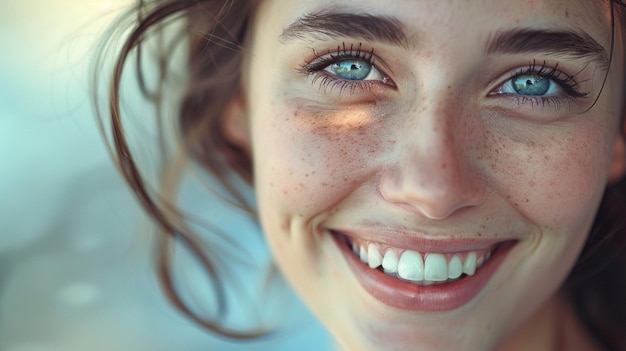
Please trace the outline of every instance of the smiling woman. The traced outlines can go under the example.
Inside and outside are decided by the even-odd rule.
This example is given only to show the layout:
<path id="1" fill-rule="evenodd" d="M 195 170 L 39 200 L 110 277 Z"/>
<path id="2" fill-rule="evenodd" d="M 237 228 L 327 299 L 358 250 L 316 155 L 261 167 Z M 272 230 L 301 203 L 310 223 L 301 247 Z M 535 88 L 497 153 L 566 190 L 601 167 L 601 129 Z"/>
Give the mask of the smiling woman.
<path id="1" fill-rule="evenodd" d="M 120 168 L 148 211 L 170 238 L 181 240 L 201 259 L 210 274 L 218 281 L 217 266 L 228 263 L 211 259 L 161 197 L 148 192 L 124 135 L 119 103 L 119 82 L 130 53 L 141 48 L 152 29 L 175 30 L 165 24 L 181 15 L 188 44 L 188 89 L 177 116 L 182 150 L 220 181 L 223 188 L 258 220 L 279 270 L 345 350 L 626 350 L 626 307 L 621 298 L 626 292 L 626 229 L 622 214 L 626 211 L 624 134 L 625 10 L 621 3 L 607 0 L 479 1 L 356 1 L 350 2 L 265 0 L 261 1 L 159 1 L 139 3 L 138 20 L 119 56 L 110 96 L 111 127 Z M 188 315 L 215 332 L 234 337 L 254 336 L 265 330 L 244 333 L 198 316 L 175 291 L 169 268 L 168 241 L 162 241 L 160 272 L 169 296 Z M 254 189 L 256 205 L 248 205 L 237 175 Z M 164 179 L 181 170 L 176 160 L 164 167 Z"/>

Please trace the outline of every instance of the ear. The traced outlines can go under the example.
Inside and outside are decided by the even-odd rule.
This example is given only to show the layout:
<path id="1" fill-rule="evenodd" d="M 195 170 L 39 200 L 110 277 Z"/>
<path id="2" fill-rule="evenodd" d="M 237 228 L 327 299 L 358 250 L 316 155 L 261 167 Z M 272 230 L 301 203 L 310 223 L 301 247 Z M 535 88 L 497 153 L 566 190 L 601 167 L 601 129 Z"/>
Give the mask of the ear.
<path id="1" fill-rule="evenodd" d="M 615 143 L 613 153 L 613 157 L 611 161 L 609 172 L 609 183 L 612 184 L 619 182 L 624 176 L 626 172 L 626 116 L 623 120 L 622 130 L 618 134 L 617 139 Z"/>
<path id="2" fill-rule="evenodd" d="M 227 140 L 240 147 L 248 152 L 250 151 L 250 139 L 249 122 L 246 103 L 244 98 L 241 93 L 233 97 L 226 107 L 224 111 L 222 127 Z"/>

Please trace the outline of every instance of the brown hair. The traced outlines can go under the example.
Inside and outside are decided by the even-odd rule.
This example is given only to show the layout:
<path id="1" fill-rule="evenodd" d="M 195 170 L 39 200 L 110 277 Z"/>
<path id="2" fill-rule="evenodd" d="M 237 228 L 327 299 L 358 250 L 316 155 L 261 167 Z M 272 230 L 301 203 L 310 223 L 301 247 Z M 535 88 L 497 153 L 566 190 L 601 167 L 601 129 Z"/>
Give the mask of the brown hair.
<path id="1" fill-rule="evenodd" d="M 185 37 L 189 40 L 188 56 L 187 60 L 189 83 L 176 118 L 183 153 L 189 155 L 215 176 L 232 197 L 234 204 L 251 213 L 253 209 L 236 190 L 228 174 L 232 169 L 249 182 L 252 178 L 251 161 L 246 153 L 228 141 L 224 136 L 221 117 L 229 100 L 239 92 L 246 36 L 255 8 L 255 2 L 244 0 L 161 0 L 149 2 L 140 0 L 133 12 L 137 17 L 132 20 L 134 25 L 117 57 L 109 94 L 109 126 L 101 125 L 103 129 L 109 129 L 113 140 L 114 154 L 121 172 L 148 213 L 160 227 L 163 233 L 159 251 L 158 273 L 167 296 L 185 314 L 211 331 L 230 337 L 252 337 L 263 334 L 263 329 L 246 333 L 223 329 L 218 319 L 204 320 L 185 303 L 175 289 L 170 265 L 169 248 L 172 241 L 179 241 L 197 257 L 215 283 L 219 309 L 225 309 L 222 289 L 215 265 L 197 239 L 186 227 L 179 213 L 156 192 L 149 190 L 129 148 L 121 119 L 120 86 L 123 72 L 131 53 L 136 52 L 137 66 L 141 65 L 142 47 L 154 30 L 161 30 L 172 20 L 183 18 L 185 26 L 176 38 Z M 581 317 L 591 331 L 611 349 L 626 350 L 626 305 L 623 301 L 626 291 L 626 180 L 608 187 L 588 241 L 564 288 L 571 297 Z M 161 84 L 165 81 L 169 50 L 165 50 L 158 59 Z M 144 78 L 139 67 L 137 80 L 144 94 L 159 104 L 159 95 L 151 94 L 146 87 Z M 612 4 L 623 10 L 622 1 L 610 0 Z M 622 24 L 626 25 L 623 16 L 626 11 L 620 11 Z"/>
<path id="2" fill-rule="evenodd" d="M 188 39 L 188 88 L 181 101 L 176 123 L 182 152 L 177 159 L 163 164 L 164 170 L 189 155 L 214 175 L 230 196 L 233 204 L 248 212 L 253 212 L 252 208 L 236 190 L 227 173 L 233 169 L 246 180 L 251 180 L 251 162 L 245 153 L 227 140 L 222 132 L 221 117 L 226 105 L 239 90 L 244 42 L 248 24 L 254 8 L 254 2 L 245 0 L 210 1 L 184 0 L 144 1 L 140 0 L 132 11 L 114 24 L 118 26 L 125 22 L 133 22 L 134 26 L 119 50 L 109 90 L 108 109 L 110 126 L 100 117 L 99 122 L 105 138 L 108 130 L 112 140 L 113 152 L 118 168 L 148 214 L 159 225 L 162 235 L 159 241 L 157 270 L 162 287 L 171 302 L 187 316 L 209 330 L 224 336 L 236 338 L 253 337 L 264 334 L 264 329 L 245 332 L 224 329 L 218 321 L 226 309 L 223 289 L 215 262 L 211 259 L 200 241 L 185 224 L 181 214 L 158 192 L 152 191 L 137 164 L 126 137 L 122 116 L 120 89 L 123 75 L 128 62 L 134 52 L 137 66 L 137 81 L 144 96 L 158 106 L 161 102 L 160 91 L 167 75 L 167 64 L 172 47 L 167 47 L 157 59 L 159 82 L 156 92 L 149 91 L 142 68 L 143 48 L 151 37 L 162 32 L 170 22 L 183 18 L 184 26 L 174 37 L 173 45 L 182 38 Z M 171 268 L 171 245 L 174 241 L 182 244 L 198 259 L 214 283 L 218 310 L 215 319 L 205 320 L 186 303 L 176 289 Z M 95 64 L 96 70 L 103 66 L 105 43 Z M 93 80 L 98 83 L 99 71 Z M 103 113 L 97 108 L 98 116 Z M 160 127 L 164 121 L 157 121 Z M 165 187 L 172 184 L 161 184 Z"/>

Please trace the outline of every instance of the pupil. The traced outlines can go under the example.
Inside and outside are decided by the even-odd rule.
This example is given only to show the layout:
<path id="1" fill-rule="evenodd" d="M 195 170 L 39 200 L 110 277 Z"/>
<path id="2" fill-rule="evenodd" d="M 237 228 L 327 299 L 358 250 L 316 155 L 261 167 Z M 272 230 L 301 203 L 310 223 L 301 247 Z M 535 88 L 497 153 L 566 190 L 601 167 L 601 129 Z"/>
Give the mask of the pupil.
<path id="1" fill-rule="evenodd" d="M 524 75 L 518 77 L 514 79 L 513 84 L 514 89 L 516 93 L 523 95 L 543 95 L 547 93 L 550 87 L 551 81 L 542 76 L 534 75 Z"/>
<path id="2" fill-rule="evenodd" d="M 332 72 L 338 76 L 344 79 L 353 80 L 362 80 L 366 78 L 369 74 L 372 68 L 371 64 L 365 62 L 359 61 L 342 61 L 344 62 L 333 63 L 331 67 Z"/>

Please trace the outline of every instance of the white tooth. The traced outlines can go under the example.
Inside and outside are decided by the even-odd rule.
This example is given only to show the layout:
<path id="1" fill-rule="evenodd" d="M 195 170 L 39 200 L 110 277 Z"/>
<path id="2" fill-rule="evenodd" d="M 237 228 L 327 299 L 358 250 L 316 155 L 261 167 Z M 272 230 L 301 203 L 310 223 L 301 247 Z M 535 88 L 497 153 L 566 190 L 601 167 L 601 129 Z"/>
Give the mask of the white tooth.
<path id="1" fill-rule="evenodd" d="M 478 258 L 477 261 L 476 266 L 477 268 L 481 266 L 483 264 L 484 260 L 484 256 L 482 256 Z"/>
<path id="2" fill-rule="evenodd" d="M 370 243 L 368 247 L 368 263 L 371 269 L 372 268 L 376 268 L 381 265 L 382 261 L 382 257 L 379 251 L 375 246 L 374 244 Z"/>
<path id="3" fill-rule="evenodd" d="M 367 251 L 364 247 L 360 247 L 360 254 L 359 252 L 360 259 L 362 262 L 367 263 L 368 255 Z"/>
<path id="4" fill-rule="evenodd" d="M 464 264 L 463 269 L 463 273 L 470 275 L 470 276 L 474 274 L 476 269 L 477 263 L 477 256 L 475 252 L 470 252 L 467 257 Z"/>
<path id="5" fill-rule="evenodd" d="M 359 254 L 360 256 L 360 252 L 359 249 L 355 243 L 352 243 L 352 250 L 354 254 L 358 256 Z"/>
<path id="6" fill-rule="evenodd" d="M 396 255 L 391 251 L 393 250 L 387 250 L 383 258 L 382 263 L 383 268 L 386 273 L 396 273 L 398 270 L 398 259 Z"/>
<path id="7" fill-rule="evenodd" d="M 416 281 L 422 281 L 424 278 L 424 264 L 423 260 L 421 256 L 418 252 L 407 250 L 401 256 L 398 263 L 398 275 L 402 278 L 407 280 Z"/>
<path id="8" fill-rule="evenodd" d="M 448 270 L 446 258 L 443 254 L 437 254 L 431 253 L 426 256 L 424 272 L 424 276 L 425 280 L 436 281 L 444 281 L 448 279 Z"/>
<path id="9" fill-rule="evenodd" d="M 491 256 L 491 251 L 489 251 L 485 256 L 485 257 L 484 261 L 488 260 Z"/>
<path id="10" fill-rule="evenodd" d="M 448 266 L 448 278 L 453 279 L 455 279 L 461 276 L 463 272 L 463 265 L 459 256 L 458 255 L 454 255 L 451 259 Z"/>

